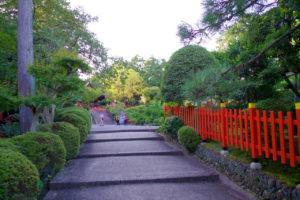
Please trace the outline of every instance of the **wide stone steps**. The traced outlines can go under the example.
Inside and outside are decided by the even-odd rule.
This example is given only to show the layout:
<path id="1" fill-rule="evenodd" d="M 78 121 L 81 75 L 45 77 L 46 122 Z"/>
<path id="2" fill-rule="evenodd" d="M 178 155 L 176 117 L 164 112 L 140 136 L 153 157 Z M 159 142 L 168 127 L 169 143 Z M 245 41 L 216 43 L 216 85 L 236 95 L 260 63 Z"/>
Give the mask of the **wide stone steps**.
<path id="1" fill-rule="evenodd" d="M 83 199 L 88 200 L 100 199 L 103 200 L 113 200 L 117 199 L 126 200 L 161 199 L 165 200 L 182 199 L 188 200 L 193 199 L 244 199 L 232 194 L 219 183 L 219 175 L 214 171 L 194 160 L 184 155 L 182 151 L 165 141 L 163 137 L 150 131 L 158 128 L 156 127 L 137 127 L 127 126 L 121 131 L 122 126 L 113 126 L 108 127 L 104 126 L 105 131 L 100 133 L 99 128 L 93 126 L 93 131 L 101 134 L 90 134 L 86 142 L 81 148 L 77 159 L 69 160 L 64 169 L 56 175 L 50 183 L 50 190 L 44 198 L 46 200 L 62 200 L 66 199 L 79 200 Z"/>

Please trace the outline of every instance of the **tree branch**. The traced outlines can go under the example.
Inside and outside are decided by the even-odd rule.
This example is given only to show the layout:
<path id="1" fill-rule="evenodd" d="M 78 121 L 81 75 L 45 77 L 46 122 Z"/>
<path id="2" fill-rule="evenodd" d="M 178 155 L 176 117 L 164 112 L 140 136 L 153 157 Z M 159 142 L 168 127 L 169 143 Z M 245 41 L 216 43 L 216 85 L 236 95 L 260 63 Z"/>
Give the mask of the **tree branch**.
<path id="1" fill-rule="evenodd" d="M 291 34 L 300 28 L 300 24 L 298 24 L 298 25 L 288 31 L 279 37 L 270 44 L 257 55 L 253 58 L 248 61 L 249 62 L 243 63 L 241 64 L 236 67 L 232 66 L 223 73 L 220 75 L 222 76 L 226 75 L 229 71 L 234 70 L 235 72 L 240 70 L 244 68 L 248 65 L 252 63 L 258 59 L 262 56 L 270 49 L 278 43 L 284 38 Z"/>
<path id="2" fill-rule="evenodd" d="M 290 88 L 294 93 L 297 97 L 300 97 L 300 93 L 299 92 L 294 86 L 287 76 L 284 74 L 282 74 L 282 75 L 284 79 L 287 83 L 288 84 L 288 88 Z"/>

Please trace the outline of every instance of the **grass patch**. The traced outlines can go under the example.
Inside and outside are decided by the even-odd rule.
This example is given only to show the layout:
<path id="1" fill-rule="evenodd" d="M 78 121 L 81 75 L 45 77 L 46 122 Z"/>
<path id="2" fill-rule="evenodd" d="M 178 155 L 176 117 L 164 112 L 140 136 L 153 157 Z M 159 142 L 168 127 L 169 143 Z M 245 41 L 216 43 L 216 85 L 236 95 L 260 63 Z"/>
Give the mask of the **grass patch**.
<path id="1" fill-rule="evenodd" d="M 289 160 L 287 160 L 287 164 L 281 164 L 280 159 L 280 157 L 278 161 L 274 161 L 271 159 L 266 159 L 261 157 L 260 160 L 261 165 L 262 163 L 262 172 L 263 172 L 285 183 L 286 185 L 291 186 L 295 186 L 300 183 L 300 171 L 299 162 L 298 164 L 297 162 L 298 166 L 294 168 L 289 166 Z M 251 155 L 251 151 L 248 152 L 244 150 L 237 149 L 233 147 L 229 146 L 229 148 L 228 146 L 229 154 L 227 157 L 234 160 L 248 164 L 250 164 L 252 159 Z M 222 148 L 222 144 L 214 141 L 210 141 L 210 142 L 204 145 L 206 147 L 216 152 L 220 152 Z"/>

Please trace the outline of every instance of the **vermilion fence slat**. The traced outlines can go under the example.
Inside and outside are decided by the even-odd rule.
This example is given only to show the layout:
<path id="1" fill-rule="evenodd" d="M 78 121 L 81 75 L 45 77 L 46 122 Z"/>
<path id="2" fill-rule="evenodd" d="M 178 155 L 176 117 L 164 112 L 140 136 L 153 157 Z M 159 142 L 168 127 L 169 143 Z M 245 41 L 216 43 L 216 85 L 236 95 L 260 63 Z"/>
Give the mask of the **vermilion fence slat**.
<path id="1" fill-rule="evenodd" d="M 228 125 L 229 117 L 228 111 L 229 110 L 225 109 L 225 126 L 226 130 L 225 128 L 226 132 L 226 136 L 225 134 L 226 138 L 226 147 L 229 143 L 229 123 Z"/>
<path id="2" fill-rule="evenodd" d="M 221 130 L 222 138 L 222 145 L 223 149 L 225 147 L 227 147 L 226 142 L 226 138 L 225 134 L 226 136 L 226 132 L 225 128 L 226 130 L 225 121 L 226 123 L 225 119 L 226 121 L 225 116 L 225 107 L 221 108 L 221 117 L 222 123 L 221 121 L 222 125 L 222 132 Z"/>
<path id="3" fill-rule="evenodd" d="M 244 147 L 244 141 L 243 126 L 243 115 L 242 110 L 239 110 L 239 119 L 240 125 L 239 123 L 240 129 L 240 147 L 243 151 Z"/>
<path id="4" fill-rule="evenodd" d="M 263 111 L 263 116 L 264 132 L 264 138 L 265 152 L 265 156 L 266 158 L 270 158 L 270 154 L 269 139 L 269 133 L 268 122 L 267 111 Z"/>
<path id="5" fill-rule="evenodd" d="M 296 165 L 295 151 L 294 134 L 292 115 L 292 113 L 290 112 L 287 113 L 288 128 L 289 144 L 289 149 L 290 161 L 290 165 L 293 167 L 297 166 Z"/>
<path id="6" fill-rule="evenodd" d="M 271 129 L 272 144 L 272 148 L 273 160 L 276 161 L 277 161 L 277 149 L 276 134 L 276 128 L 275 119 L 275 115 L 274 111 L 271 111 L 270 113 Z"/>
<path id="7" fill-rule="evenodd" d="M 280 142 L 281 159 L 281 162 L 285 164 L 286 162 L 286 158 L 285 143 L 284 126 L 283 112 L 281 110 L 279 113 L 278 111 L 279 126 Z"/>
<path id="8" fill-rule="evenodd" d="M 262 141 L 261 126 L 261 120 L 260 111 L 258 110 L 256 110 L 256 114 L 257 130 L 257 137 L 258 153 L 259 156 L 262 156 Z"/>
<path id="9" fill-rule="evenodd" d="M 249 114 L 250 124 L 251 140 L 251 146 L 252 158 L 254 159 L 258 159 L 258 155 L 256 146 L 257 144 L 257 128 L 256 126 L 257 124 L 255 120 L 256 110 L 253 106 L 252 108 L 250 103 L 249 106 Z"/>
<path id="10" fill-rule="evenodd" d="M 230 119 L 230 138 L 231 146 L 235 145 L 234 144 L 233 129 L 233 120 L 232 109 L 230 109 L 230 115 L 229 113 Z"/>
<path id="11" fill-rule="evenodd" d="M 245 124 L 244 122 L 245 126 L 245 139 L 246 147 L 246 151 L 249 151 L 250 147 L 249 149 L 250 146 L 249 141 L 249 135 L 248 120 L 248 115 L 247 110 L 244 110 L 244 116 Z"/>
<path id="12" fill-rule="evenodd" d="M 296 125 L 297 129 L 298 141 L 298 154 L 300 154 L 300 108 L 297 107 L 298 105 L 299 107 L 300 103 L 297 103 L 296 105 Z"/>
<path id="13" fill-rule="evenodd" d="M 214 140 L 217 141 L 218 139 L 218 134 L 217 119 L 217 111 L 214 111 L 214 134 L 215 132 Z"/>
<path id="14" fill-rule="evenodd" d="M 237 111 L 235 108 L 234 113 L 234 117 L 235 131 L 235 147 L 238 148 L 239 147 L 238 136 L 238 120 Z"/>
<path id="15" fill-rule="evenodd" d="M 216 114 L 217 114 L 216 118 L 217 116 L 217 138 L 218 140 L 217 141 L 221 142 L 221 125 L 220 114 L 220 110 L 217 110 Z"/>

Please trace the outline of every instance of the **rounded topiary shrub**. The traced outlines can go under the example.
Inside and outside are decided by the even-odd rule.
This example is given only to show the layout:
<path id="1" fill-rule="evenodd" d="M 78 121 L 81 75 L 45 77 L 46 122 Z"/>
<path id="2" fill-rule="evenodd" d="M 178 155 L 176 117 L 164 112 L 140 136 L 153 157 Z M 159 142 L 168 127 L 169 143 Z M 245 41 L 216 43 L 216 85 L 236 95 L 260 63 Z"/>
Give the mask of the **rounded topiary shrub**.
<path id="1" fill-rule="evenodd" d="M 6 138 L 0 138 L 0 148 L 3 147 L 1 148 L 10 149 L 16 151 L 20 151 L 19 147 L 14 144 L 13 143 L 10 139 Z"/>
<path id="2" fill-rule="evenodd" d="M 24 154 L 27 158 L 33 162 L 39 171 L 41 176 L 43 177 L 48 175 L 52 175 L 56 173 L 63 168 L 66 160 L 66 150 L 62 140 L 59 136 L 52 133 L 44 132 L 28 132 L 28 133 L 14 137 L 11 139 L 13 143 L 19 147 L 22 154 Z"/>
<path id="3" fill-rule="evenodd" d="M 178 131 L 178 138 L 180 143 L 190 152 L 195 152 L 197 148 L 198 145 L 201 141 L 200 137 L 198 136 L 196 131 L 191 127 L 181 127 Z"/>
<path id="4" fill-rule="evenodd" d="M 33 200 L 37 199 L 39 178 L 39 174 L 37 169 L 34 164 L 23 155 L 21 153 L 14 151 L 10 149 L 0 148 L 0 199 L 7 200 L 15 200 L 20 199 Z"/>
<path id="5" fill-rule="evenodd" d="M 81 144 L 85 142 L 86 139 L 88 134 L 88 130 L 87 123 L 84 119 L 80 117 L 75 114 L 71 113 L 62 113 L 58 115 L 56 119 L 58 123 L 59 122 L 66 122 L 70 123 L 77 128 L 78 128 L 80 135 L 80 142 Z"/>
<path id="6" fill-rule="evenodd" d="M 82 108 L 78 107 L 68 107 L 66 108 L 60 109 L 58 110 L 56 115 L 58 116 L 62 114 L 68 113 L 72 113 L 77 115 L 78 116 L 82 118 L 87 122 L 87 127 L 89 131 L 91 128 L 91 124 L 92 124 L 91 120 L 91 116 L 89 112 L 86 110 Z"/>
<path id="7" fill-rule="evenodd" d="M 179 117 L 173 116 L 166 118 L 164 125 L 165 129 L 165 131 L 166 133 L 172 135 L 176 136 L 179 129 L 184 125 L 182 121 Z"/>
<path id="8" fill-rule="evenodd" d="M 60 136 L 63 142 L 66 149 L 66 160 L 71 159 L 76 157 L 79 151 L 80 143 L 80 135 L 78 129 L 71 124 L 67 122 L 53 122 L 53 123 L 41 125 L 38 126 L 38 131 L 45 132 L 50 132 L 56 134 Z"/>

